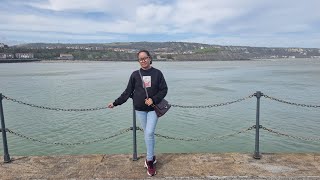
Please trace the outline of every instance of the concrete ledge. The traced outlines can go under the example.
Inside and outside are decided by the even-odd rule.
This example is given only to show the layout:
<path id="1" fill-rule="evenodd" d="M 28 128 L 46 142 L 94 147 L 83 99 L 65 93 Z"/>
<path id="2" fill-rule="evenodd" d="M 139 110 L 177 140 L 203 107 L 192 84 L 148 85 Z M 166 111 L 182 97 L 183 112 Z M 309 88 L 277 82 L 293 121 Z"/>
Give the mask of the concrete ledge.
<path id="1" fill-rule="evenodd" d="M 252 154 L 228 153 L 215 154 L 211 153 L 199 153 L 195 154 L 161 154 L 157 155 L 157 175 L 152 179 L 250 179 L 287 179 L 293 180 L 297 179 L 301 180 L 308 179 L 320 180 L 320 153 L 288 153 L 262 154 L 262 158 L 258 160 L 252 158 Z M 128 154 L 123 155 L 85 155 L 63 156 L 16 156 L 12 157 L 12 162 L 8 163 L 1 163 L 0 170 L 0 179 L 96 179 L 151 179 L 146 175 L 146 170 L 143 166 L 145 156 L 140 156 L 138 161 L 132 161 L 132 155 Z"/>

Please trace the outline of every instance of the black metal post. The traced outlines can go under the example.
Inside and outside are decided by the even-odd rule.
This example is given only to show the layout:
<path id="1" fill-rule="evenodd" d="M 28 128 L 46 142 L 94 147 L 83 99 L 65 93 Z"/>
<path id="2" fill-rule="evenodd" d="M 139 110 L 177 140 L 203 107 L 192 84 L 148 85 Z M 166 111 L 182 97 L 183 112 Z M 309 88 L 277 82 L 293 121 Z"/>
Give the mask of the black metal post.
<path id="1" fill-rule="evenodd" d="M 134 105 L 133 107 L 133 130 L 132 128 L 133 132 L 133 161 L 134 161 L 138 160 L 137 155 L 137 149 L 136 134 L 136 115 Z"/>
<path id="2" fill-rule="evenodd" d="M 255 94 L 256 98 L 257 96 L 257 100 L 256 117 L 256 128 L 255 145 L 255 149 L 254 156 L 253 154 L 254 159 L 261 159 L 261 155 L 259 151 L 259 132 L 260 126 L 259 122 L 260 114 L 260 98 L 263 94 L 259 91 L 258 90 Z"/>
<path id="3" fill-rule="evenodd" d="M 4 115 L 2 102 L 3 96 L 2 98 L 2 93 L 0 93 L 0 109 L 1 123 L 1 127 L 3 143 L 4 155 L 4 162 L 7 163 L 11 161 L 10 156 L 8 152 L 8 147 L 7 142 L 6 131 L 4 119 Z"/>

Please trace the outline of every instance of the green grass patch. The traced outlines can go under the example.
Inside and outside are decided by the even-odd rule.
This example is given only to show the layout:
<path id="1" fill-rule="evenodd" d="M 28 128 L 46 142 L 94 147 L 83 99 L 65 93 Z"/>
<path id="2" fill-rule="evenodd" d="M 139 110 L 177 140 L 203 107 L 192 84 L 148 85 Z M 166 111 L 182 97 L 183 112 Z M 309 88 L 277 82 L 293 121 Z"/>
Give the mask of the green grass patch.
<path id="1" fill-rule="evenodd" d="M 199 49 L 195 50 L 195 53 L 201 54 L 202 53 L 215 53 L 219 51 L 219 49 L 215 48 L 205 48 L 203 49 Z"/>

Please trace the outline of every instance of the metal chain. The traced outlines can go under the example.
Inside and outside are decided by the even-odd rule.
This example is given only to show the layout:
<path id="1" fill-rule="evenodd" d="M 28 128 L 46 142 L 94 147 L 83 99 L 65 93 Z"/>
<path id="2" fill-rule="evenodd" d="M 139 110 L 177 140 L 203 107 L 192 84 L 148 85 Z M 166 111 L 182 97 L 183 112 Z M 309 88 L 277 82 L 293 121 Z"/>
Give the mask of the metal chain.
<path id="1" fill-rule="evenodd" d="M 63 111 L 93 111 L 105 109 L 108 107 L 98 107 L 94 108 L 78 109 L 70 109 L 56 108 L 41 106 L 37 105 L 24 102 L 18 100 L 2 95 L 2 99 L 3 98 L 10 101 L 20 104 L 27 105 L 27 106 L 39 108 L 48 110 Z"/>
<path id="2" fill-rule="evenodd" d="M 262 96 L 269 99 L 283 103 L 289 104 L 292 105 L 304 107 L 308 107 L 319 108 L 320 106 L 320 105 L 312 105 L 302 104 L 290 102 L 276 98 L 268 96 L 268 95 L 263 94 Z"/>
<path id="3" fill-rule="evenodd" d="M 42 140 L 37 139 L 24 135 L 21 134 L 13 131 L 9 129 L 6 129 L 7 132 L 22 138 L 27 139 L 32 141 L 41 143 L 45 144 L 58 145 L 64 145 L 68 146 L 81 145 L 95 143 L 100 141 L 104 141 L 105 140 L 110 139 L 123 134 L 130 131 L 132 129 L 128 128 L 126 129 L 120 130 L 119 132 L 113 135 L 103 138 L 97 139 L 90 141 L 78 142 L 74 143 L 70 143 L 54 142 L 49 142 Z"/>
<path id="4" fill-rule="evenodd" d="M 33 107 L 50 110 L 61 111 L 92 111 L 104 109 L 108 108 L 106 107 L 87 108 L 85 109 L 70 109 L 56 108 L 41 106 L 29 103 L 24 102 L 2 95 L 2 99 L 3 98 L 10 101 L 25 105 L 32 107 Z M 254 95 L 253 93 L 252 95 L 233 101 L 222 103 L 210 105 L 189 106 L 181 105 L 171 104 L 172 107 L 189 108 L 209 108 L 222 106 L 229 105 L 235 103 L 240 102 L 253 97 Z"/>
<path id="5" fill-rule="evenodd" d="M 187 141 L 211 141 L 219 139 L 222 139 L 228 137 L 234 136 L 239 134 L 244 133 L 248 131 L 253 129 L 255 127 L 253 126 L 252 126 L 248 128 L 234 133 L 221 136 L 212 137 L 208 138 L 186 138 L 174 137 L 163 135 L 156 133 L 155 132 L 155 136 L 163 138 L 172 140 Z M 138 130 L 142 132 L 145 132 L 139 127 L 137 127 L 137 131 Z"/>
<path id="6" fill-rule="evenodd" d="M 172 107 L 187 108 L 209 108 L 222 106 L 229 105 L 235 103 L 240 102 L 253 97 L 255 95 L 253 94 L 246 97 L 242 98 L 241 98 L 237 100 L 223 103 L 208 105 L 191 106 L 181 105 L 171 104 Z"/>
<path id="7" fill-rule="evenodd" d="M 315 138 L 303 137 L 295 136 L 279 132 L 262 126 L 260 127 L 264 130 L 280 136 L 285 136 L 291 138 L 302 140 L 309 141 L 320 141 L 320 138 Z"/>
<path id="8" fill-rule="evenodd" d="M 59 111 L 94 111 L 98 110 L 107 109 L 107 107 L 86 108 L 80 109 L 69 109 L 57 108 L 41 106 L 29 103 L 24 102 L 2 95 L 2 99 L 3 98 L 10 101 L 25 105 L 32 107 L 40 108 L 43 109 Z M 191 106 L 183 105 L 171 104 L 172 107 L 187 108 L 209 108 L 222 106 L 229 105 L 235 103 L 240 102 L 253 97 L 256 94 L 253 94 L 246 97 L 238 99 L 238 100 L 222 103 L 209 105 L 205 105 Z M 263 94 L 262 96 L 269 99 L 283 103 L 304 107 L 308 107 L 319 108 L 320 106 L 320 105 L 312 105 L 302 104 L 290 102 L 276 98 Z"/>

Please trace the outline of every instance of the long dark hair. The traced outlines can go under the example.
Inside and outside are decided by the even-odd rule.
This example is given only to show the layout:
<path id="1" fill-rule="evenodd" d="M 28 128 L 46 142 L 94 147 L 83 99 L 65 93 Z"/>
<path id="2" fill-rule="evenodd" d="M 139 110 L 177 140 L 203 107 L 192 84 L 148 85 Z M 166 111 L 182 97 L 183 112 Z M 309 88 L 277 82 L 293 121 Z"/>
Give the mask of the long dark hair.
<path id="1" fill-rule="evenodd" d="M 148 57 L 149 55 L 150 60 L 150 64 L 152 64 L 152 57 L 149 52 L 149 51 L 142 49 L 144 50 L 140 50 L 137 54 L 137 57 L 139 57 L 139 54 L 143 52 L 147 54 Z"/>

